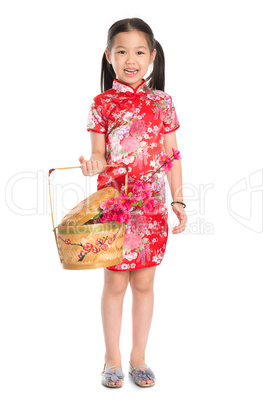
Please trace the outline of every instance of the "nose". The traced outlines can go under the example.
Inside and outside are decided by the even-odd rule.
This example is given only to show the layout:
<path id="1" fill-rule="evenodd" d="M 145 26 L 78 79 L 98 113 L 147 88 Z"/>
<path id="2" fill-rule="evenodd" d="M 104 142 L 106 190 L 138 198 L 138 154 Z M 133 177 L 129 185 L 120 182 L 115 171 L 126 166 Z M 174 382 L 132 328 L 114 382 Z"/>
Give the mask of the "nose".
<path id="1" fill-rule="evenodd" d="M 135 54 L 131 52 L 127 53 L 126 63 L 129 64 L 134 63 L 135 61 Z"/>

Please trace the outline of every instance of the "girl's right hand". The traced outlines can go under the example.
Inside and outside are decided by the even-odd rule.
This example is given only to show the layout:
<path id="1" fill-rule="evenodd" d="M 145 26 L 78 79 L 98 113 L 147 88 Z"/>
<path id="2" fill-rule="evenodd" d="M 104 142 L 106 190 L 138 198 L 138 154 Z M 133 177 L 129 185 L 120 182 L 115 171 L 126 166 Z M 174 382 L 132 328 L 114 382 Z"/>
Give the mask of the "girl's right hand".
<path id="1" fill-rule="evenodd" d="M 83 156 L 80 156 L 79 160 L 81 164 L 82 173 L 86 176 L 90 176 L 98 174 L 105 170 L 105 169 L 102 162 L 98 160 L 85 160 Z"/>

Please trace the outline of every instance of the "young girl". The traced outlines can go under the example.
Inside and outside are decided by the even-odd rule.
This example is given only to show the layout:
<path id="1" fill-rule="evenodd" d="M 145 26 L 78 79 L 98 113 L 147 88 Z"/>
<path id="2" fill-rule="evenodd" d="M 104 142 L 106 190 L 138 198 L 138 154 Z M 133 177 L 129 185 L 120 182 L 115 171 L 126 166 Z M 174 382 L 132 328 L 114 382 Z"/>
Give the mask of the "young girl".
<path id="1" fill-rule="evenodd" d="M 161 45 L 155 40 L 152 30 L 143 20 L 136 18 L 119 20 L 111 26 L 108 33 L 107 47 L 103 55 L 101 77 L 101 93 L 94 98 L 89 112 L 87 130 L 90 131 L 92 153 L 90 159 L 86 161 L 82 155 L 79 159 L 84 176 L 98 174 L 97 190 L 109 186 L 115 186 L 121 194 L 125 192 L 125 167 L 113 168 L 103 168 L 107 164 L 127 164 L 129 174 L 128 192 L 136 181 L 148 178 L 161 164 L 161 158 L 165 154 L 172 156 L 172 148 L 177 149 L 176 131 L 180 126 L 171 96 L 164 92 L 165 73 L 164 68 L 164 54 Z M 104 284 L 101 307 L 105 344 L 106 348 L 104 369 L 101 376 L 103 385 L 110 387 L 121 387 L 124 382 L 124 374 L 122 370 L 119 343 L 124 296 L 129 282 L 133 294 L 132 317 L 132 349 L 130 354 L 129 371 L 135 383 L 142 387 L 155 385 L 155 375 L 145 362 L 145 351 L 152 318 L 154 297 L 153 290 L 155 270 L 164 257 L 168 234 L 168 214 L 165 202 L 165 172 L 160 170 L 154 177 L 153 185 L 155 190 L 154 198 L 158 200 L 158 208 L 153 211 L 137 213 L 126 226 L 125 233 L 123 260 L 121 264 L 107 267 L 104 271 Z M 187 221 L 183 203 L 181 165 L 180 160 L 174 160 L 172 169 L 166 174 L 174 202 L 173 209 L 181 223 L 173 228 L 172 233 L 179 233 L 184 230 Z M 146 81 L 144 77 L 152 63 L 153 70 Z"/>

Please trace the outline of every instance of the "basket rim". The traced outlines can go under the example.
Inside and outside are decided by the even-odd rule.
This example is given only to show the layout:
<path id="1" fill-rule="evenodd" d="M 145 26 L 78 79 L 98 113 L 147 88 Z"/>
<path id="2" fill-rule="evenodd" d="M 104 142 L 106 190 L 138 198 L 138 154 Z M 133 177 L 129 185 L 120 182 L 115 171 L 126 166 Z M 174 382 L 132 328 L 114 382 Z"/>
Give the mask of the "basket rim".
<path id="1" fill-rule="evenodd" d="M 107 231 L 111 229 L 115 229 L 120 227 L 124 225 L 125 223 L 110 222 L 108 223 L 99 223 L 87 225 L 69 226 L 57 226 L 54 231 L 58 234 L 81 234 L 93 232 L 100 232 Z"/>

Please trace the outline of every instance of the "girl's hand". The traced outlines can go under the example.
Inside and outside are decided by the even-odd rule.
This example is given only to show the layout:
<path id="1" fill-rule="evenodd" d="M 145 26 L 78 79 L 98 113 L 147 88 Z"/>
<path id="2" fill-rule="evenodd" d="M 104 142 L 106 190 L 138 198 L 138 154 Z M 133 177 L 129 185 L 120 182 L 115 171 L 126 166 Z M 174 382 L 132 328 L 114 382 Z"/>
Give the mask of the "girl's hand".
<path id="1" fill-rule="evenodd" d="M 83 156 L 80 156 L 79 160 L 81 164 L 82 173 L 86 176 L 90 176 L 98 174 L 105 170 L 105 168 L 103 168 L 103 164 L 101 161 L 97 160 L 90 160 L 86 161 Z"/>
<path id="2" fill-rule="evenodd" d="M 174 234 L 179 233 L 185 230 L 186 223 L 187 221 L 187 217 L 184 209 L 182 205 L 177 203 L 174 203 L 172 207 L 173 212 L 176 214 L 180 222 L 180 224 L 176 226 L 172 229 L 172 233 Z"/>

